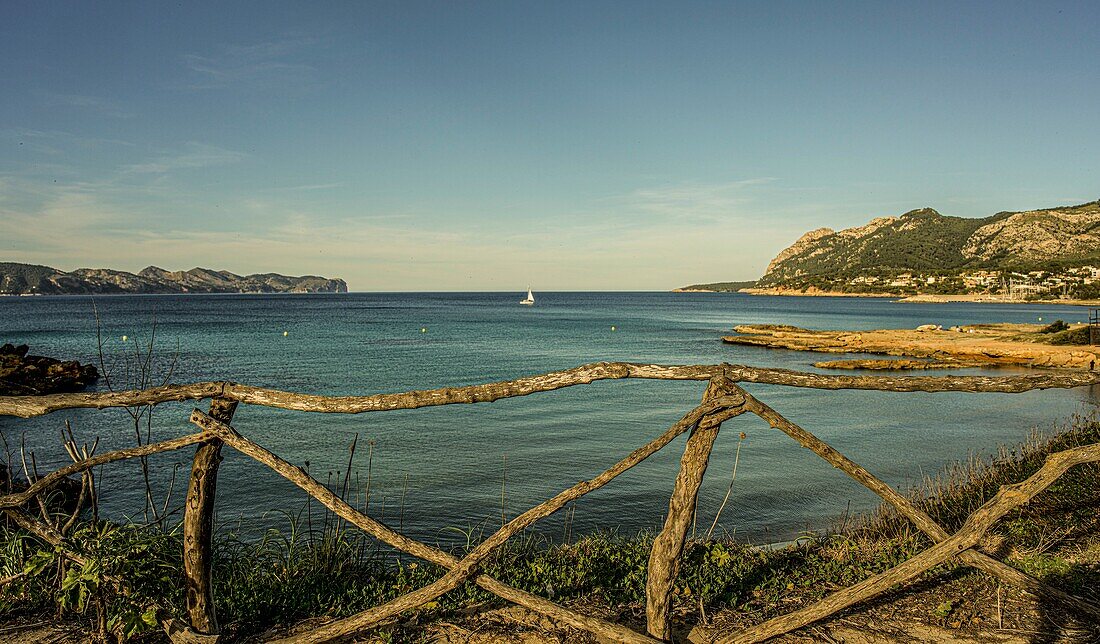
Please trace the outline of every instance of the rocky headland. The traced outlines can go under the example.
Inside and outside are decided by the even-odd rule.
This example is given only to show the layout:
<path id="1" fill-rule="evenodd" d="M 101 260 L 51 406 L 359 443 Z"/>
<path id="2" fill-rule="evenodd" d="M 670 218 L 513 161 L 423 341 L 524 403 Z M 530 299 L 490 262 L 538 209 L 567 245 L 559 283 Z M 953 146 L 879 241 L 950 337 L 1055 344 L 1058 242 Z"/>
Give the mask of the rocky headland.
<path id="1" fill-rule="evenodd" d="M 9 343 L 0 346 L 0 395 L 41 395 L 45 394 L 79 392 L 98 380 L 99 374 L 96 366 L 82 364 L 76 361 L 63 361 L 48 357 L 28 354 L 28 345 L 15 346 Z"/>
<path id="2" fill-rule="evenodd" d="M 0 295 L 76 295 L 99 294 L 165 294 L 188 293 L 347 293 L 347 284 L 341 279 L 316 276 L 289 276 L 273 273 L 266 273 L 241 276 L 228 271 L 196 268 L 186 271 L 169 271 L 152 265 L 136 273 L 107 269 L 83 268 L 68 272 L 45 266 L 6 262 L 0 262 Z"/>
<path id="3" fill-rule="evenodd" d="M 944 215 L 927 207 L 892 216 L 874 218 L 864 225 L 839 230 L 820 228 L 807 232 L 775 256 L 759 279 L 735 289 L 731 283 L 697 284 L 676 290 L 733 290 L 760 295 L 868 295 L 903 298 L 917 296 L 933 303 L 943 297 L 974 296 L 986 302 L 1054 301 L 1079 303 L 1100 299 L 1100 201 L 1018 212 L 1002 212 L 978 219 Z"/>

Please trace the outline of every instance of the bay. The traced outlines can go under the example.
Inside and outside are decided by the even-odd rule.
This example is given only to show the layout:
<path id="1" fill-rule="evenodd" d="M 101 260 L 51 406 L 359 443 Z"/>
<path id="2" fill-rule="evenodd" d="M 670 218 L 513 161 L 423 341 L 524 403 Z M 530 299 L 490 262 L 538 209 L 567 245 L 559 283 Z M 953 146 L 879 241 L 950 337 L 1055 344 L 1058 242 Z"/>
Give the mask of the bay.
<path id="1" fill-rule="evenodd" d="M 0 342 L 28 343 L 34 353 L 98 363 L 97 330 L 115 390 L 136 384 L 135 349 L 156 333 L 149 380 L 183 382 L 226 380 L 299 392 L 338 395 L 404 391 L 509 379 L 603 360 L 687 364 L 726 362 L 814 371 L 815 354 L 721 344 L 734 324 L 779 323 L 815 328 L 863 329 L 994 322 L 1085 321 L 1084 307 L 963 303 L 913 304 L 875 298 L 802 298 L 700 293 L 536 293 L 536 307 L 518 306 L 522 293 L 360 293 L 324 295 L 205 295 L 0 298 Z M 346 474 L 350 443 L 359 436 L 348 496 L 386 523 L 433 543 L 464 543 L 466 534 L 489 533 L 509 518 L 580 480 L 591 477 L 658 434 L 699 402 L 705 382 L 607 381 L 494 403 L 357 415 L 315 414 L 242 406 L 233 421 L 237 430 L 336 487 Z M 1090 414 L 1097 394 L 1089 388 L 1009 394 L 831 392 L 760 385 L 748 387 L 758 397 L 892 484 L 906 489 L 950 462 L 1024 440 L 1031 431 L 1066 423 L 1074 414 Z M 746 432 L 731 501 L 721 516 L 722 529 L 753 542 L 783 541 L 877 505 L 876 497 L 756 418 L 741 417 L 723 426 L 701 494 L 698 524 L 705 531 L 729 484 L 739 432 Z M 681 439 L 572 508 L 538 524 L 537 530 L 553 538 L 606 529 L 630 534 L 660 526 L 685 439 Z M 287 516 L 307 518 L 304 494 L 255 462 L 227 449 L 217 485 L 219 525 L 253 536 L 269 526 L 287 526 Z M 34 419 L 0 418 L 0 429 L 18 471 L 21 442 L 43 472 L 66 462 L 59 435 L 67 420 L 81 443 L 100 439 L 98 451 L 133 445 L 135 429 L 125 410 L 69 410 Z M 137 462 L 108 466 L 101 477 L 105 512 L 142 521 L 145 488 Z M 168 507 L 177 509 L 185 487 L 191 449 L 151 459 L 152 486 L 158 505 L 172 488 Z M 192 431 L 187 416 L 194 403 L 158 405 L 149 430 L 154 441 Z M 956 373 L 1006 375 L 1019 371 L 967 369 Z"/>

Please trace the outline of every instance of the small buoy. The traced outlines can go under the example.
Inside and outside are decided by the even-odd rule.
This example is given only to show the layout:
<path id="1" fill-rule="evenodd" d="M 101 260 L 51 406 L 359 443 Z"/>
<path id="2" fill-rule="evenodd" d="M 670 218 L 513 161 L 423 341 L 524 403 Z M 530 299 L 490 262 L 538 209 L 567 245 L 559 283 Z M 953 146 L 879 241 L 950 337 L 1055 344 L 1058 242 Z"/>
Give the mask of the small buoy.
<path id="1" fill-rule="evenodd" d="M 426 333 L 427 331 L 426 327 L 422 327 L 420 330 L 421 333 Z"/>
<path id="2" fill-rule="evenodd" d="M 122 343 L 123 342 L 126 342 L 128 338 L 128 336 L 127 335 L 123 335 L 121 338 Z"/>
<path id="3" fill-rule="evenodd" d="M 612 325 L 610 328 L 611 331 L 613 332 L 617 330 L 616 327 L 617 326 Z"/>
<path id="4" fill-rule="evenodd" d="M 289 336 L 288 335 L 288 331 L 284 330 L 283 335 L 285 337 Z"/>
<path id="5" fill-rule="evenodd" d="M 1040 322 L 1044 319 L 1040 316 L 1038 318 L 1039 323 Z"/>

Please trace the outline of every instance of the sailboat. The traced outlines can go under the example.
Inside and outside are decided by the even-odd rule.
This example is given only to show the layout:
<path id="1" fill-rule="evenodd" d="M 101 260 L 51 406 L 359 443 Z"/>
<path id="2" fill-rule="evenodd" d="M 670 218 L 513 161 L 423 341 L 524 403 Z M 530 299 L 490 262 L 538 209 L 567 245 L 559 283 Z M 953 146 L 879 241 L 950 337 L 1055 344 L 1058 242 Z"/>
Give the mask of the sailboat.
<path id="1" fill-rule="evenodd" d="M 533 306 L 535 303 L 534 296 L 529 286 L 527 293 L 526 299 L 520 301 L 519 304 L 524 305 Z"/>

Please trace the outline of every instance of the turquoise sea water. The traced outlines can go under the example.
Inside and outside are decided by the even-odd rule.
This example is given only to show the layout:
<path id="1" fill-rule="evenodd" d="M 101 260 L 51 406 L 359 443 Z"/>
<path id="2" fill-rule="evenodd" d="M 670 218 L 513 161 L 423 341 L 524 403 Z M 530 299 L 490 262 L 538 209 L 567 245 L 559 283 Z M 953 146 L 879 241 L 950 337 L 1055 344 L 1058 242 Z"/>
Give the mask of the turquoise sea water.
<path id="1" fill-rule="evenodd" d="M 536 307 L 518 306 L 522 293 L 354 294 L 337 295 L 98 296 L 107 365 L 113 364 L 116 389 L 127 383 L 126 358 L 135 338 L 146 342 L 155 317 L 157 358 L 151 369 L 161 376 L 178 350 L 172 381 L 228 380 L 308 393 L 365 394 L 495 381 L 606 360 L 688 364 L 730 362 L 814 371 L 815 354 L 723 345 L 719 338 L 737 323 L 785 323 L 814 328 L 861 329 L 1006 321 L 1085 320 L 1084 307 L 898 303 L 883 299 L 757 297 L 728 294 L 614 293 L 537 293 Z M 241 406 L 233 424 L 240 432 L 334 484 L 347 468 L 348 447 L 356 433 L 360 444 L 352 470 L 363 500 L 370 466 L 370 514 L 423 539 L 453 543 L 460 529 L 481 526 L 487 534 L 500 524 L 502 482 L 505 512 L 509 517 L 602 470 L 664 430 L 700 401 L 705 382 L 608 381 L 494 403 L 357 415 L 314 414 Z M 1001 443 L 1021 441 L 1034 427 L 1047 428 L 1092 405 L 1096 393 L 1088 389 L 1002 394 L 831 392 L 756 385 L 753 394 L 896 486 L 904 487 L 973 452 L 988 453 Z M 739 432 L 746 431 L 734 492 L 721 520 L 722 528 L 753 541 L 780 541 L 876 505 L 876 497 L 756 418 L 741 417 L 723 426 L 701 494 L 698 524 L 705 530 L 727 489 Z M 649 460 L 578 503 L 572 514 L 573 534 L 601 528 L 632 532 L 660 525 L 685 439 L 681 438 Z M 93 299 L 84 297 L 0 298 L 0 342 L 28 343 L 35 353 L 98 362 Z M 219 521 L 252 533 L 304 508 L 305 495 L 263 467 L 227 449 L 218 484 Z M 0 430 L 17 461 L 21 441 L 44 472 L 64 461 L 58 433 L 68 419 L 80 442 L 101 438 L 99 451 L 133 444 L 133 426 L 124 410 L 79 410 L 28 420 L 0 417 Z M 136 462 L 107 467 L 102 479 L 107 511 L 140 517 L 144 491 Z M 177 463 L 173 508 L 183 496 L 190 449 L 153 459 L 156 494 L 162 500 Z M 152 430 L 154 441 L 191 431 L 187 416 L 194 402 L 158 406 Z M 563 534 L 562 516 L 554 516 L 536 526 L 551 537 Z"/>

